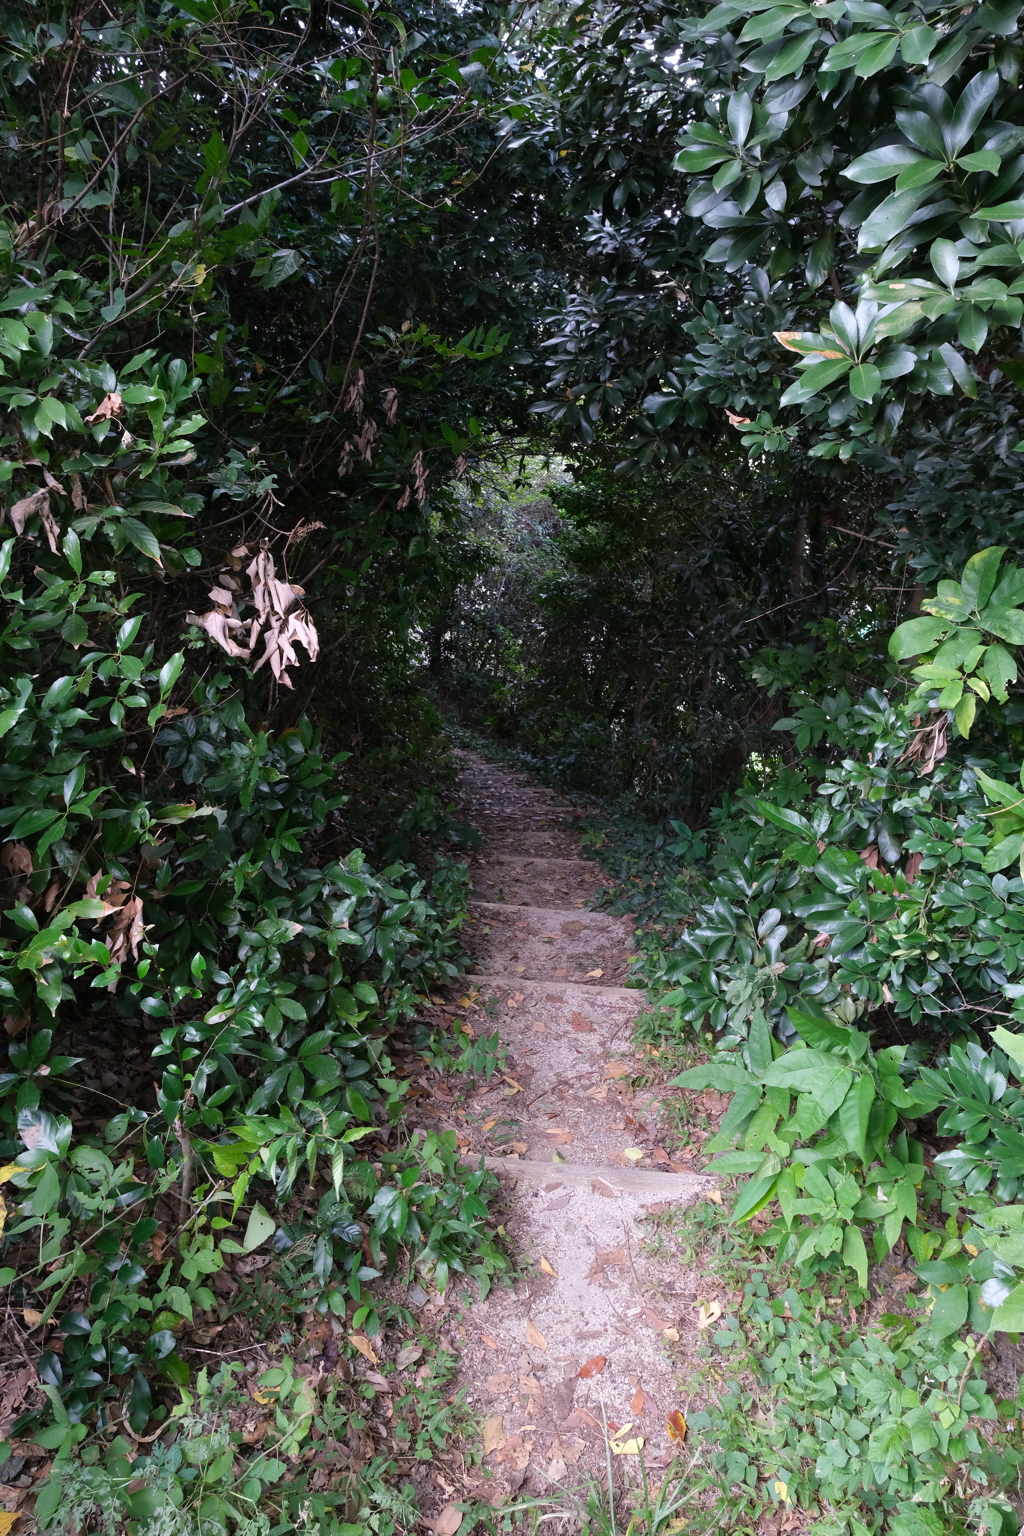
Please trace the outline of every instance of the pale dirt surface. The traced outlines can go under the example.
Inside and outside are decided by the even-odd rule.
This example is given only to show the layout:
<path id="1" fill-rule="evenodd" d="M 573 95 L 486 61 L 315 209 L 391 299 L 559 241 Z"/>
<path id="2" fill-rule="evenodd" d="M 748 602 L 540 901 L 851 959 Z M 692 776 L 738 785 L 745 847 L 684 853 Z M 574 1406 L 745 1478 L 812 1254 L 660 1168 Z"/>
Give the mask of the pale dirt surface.
<path id="1" fill-rule="evenodd" d="M 501 1179 L 507 1191 L 506 1231 L 526 1278 L 481 1302 L 464 1293 L 458 1337 L 462 1360 L 459 1384 L 485 1421 L 488 1477 L 475 1491 L 498 1502 L 514 1491 L 535 1495 L 582 1483 L 586 1471 L 603 1472 L 606 1455 L 602 1421 L 634 1427 L 625 1437 L 643 1436 L 648 1470 L 666 1467 L 672 1457 L 665 1415 L 688 1404 L 687 1358 L 696 1342 L 700 1275 L 644 1256 L 644 1222 L 651 1209 L 703 1199 L 717 1181 L 691 1173 L 685 1160 L 670 1164 L 662 1148 L 652 1146 L 660 1105 L 656 1089 L 633 1095 L 627 1081 L 642 1065 L 631 1058 L 631 1023 L 644 1004 L 644 993 L 624 988 L 633 935 L 629 921 L 587 910 L 585 903 L 601 879 L 580 857 L 567 823 L 572 808 L 519 775 L 464 753 L 459 812 L 485 839 L 470 863 L 474 894 L 466 946 L 479 963 L 466 982 L 477 1032 L 497 1028 L 508 1053 L 507 1073 L 474 1099 L 471 1114 L 506 1160 Z M 640 1474 L 636 1455 L 616 1457 L 616 1472 L 630 1480 Z M 633 1169 L 647 1170 L 644 1190 L 629 1187 Z M 516 1156 L 531 1167 L 514 1177 Z M 475 1153 L 480 1142 L 466 1130 Z"/>

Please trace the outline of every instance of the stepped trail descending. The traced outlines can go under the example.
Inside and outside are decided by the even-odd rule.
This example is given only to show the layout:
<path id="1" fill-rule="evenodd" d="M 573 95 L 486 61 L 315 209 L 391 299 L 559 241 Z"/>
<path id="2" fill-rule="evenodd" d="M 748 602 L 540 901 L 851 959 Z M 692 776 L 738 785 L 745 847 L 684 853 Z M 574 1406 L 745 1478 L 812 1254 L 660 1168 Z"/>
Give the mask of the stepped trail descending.
<path id="1" fill-rule="evenodd" d="M 665 1415 L 687 1403 L 684 1352 L 693 1330 L 699 1278 L 678 1265 L 643 1256 L 643 1220 L 650 1210 L 693 1204 L 717 1184 L 701 1175 L 638 1166 L 637 1143 L 648 1138 L 643 1116 L 657 1114 L 657 1091 L 634 1097 L 628 1086 L 631 1022 L 644 1005 L 644 992 L 624 988 L 631 938 L 631 922 L 586 909 L 599 878 L 562 826 L 573 808 L 510 770 L 464 752 L 459 812 L 484 838 L 470 863 L 473 890 L 466 943 L 477 970 L 468 978 L 484 1011 L 469 1014 L 483 1030 L 491 1012 L 508 1053 L 508 1073 L 475 1098 L 465 1125 L 475 1153 L 486 1139 L 504 1155 L 486 1160 L 501 1175 L 511 1212 L 505 1226 L 527 1278 L 470 1307 L 459 1382 L 484 1419 L 490 1496 L 498 1499 L 517 1489 L 541 1495 L 605 1467 L 602 1411 L 614 1425 L 634 1425 L 623 1440 L 643 1436 L 648 1468 L 665 1466 L 671 1458 Z M 639 1474 L 636 1456 L 615 1457 L 617 1471 Z"/>

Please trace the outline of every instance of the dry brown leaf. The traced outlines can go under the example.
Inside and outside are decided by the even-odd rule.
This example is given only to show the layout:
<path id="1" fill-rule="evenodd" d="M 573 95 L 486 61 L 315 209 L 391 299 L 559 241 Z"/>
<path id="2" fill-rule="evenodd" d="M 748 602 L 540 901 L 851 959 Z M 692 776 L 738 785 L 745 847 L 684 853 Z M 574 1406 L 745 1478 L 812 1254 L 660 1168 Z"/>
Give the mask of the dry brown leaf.
<path id="1" fill-rule="evenodd" d="M 123 412 L 122 398 L 119 392 L 113 391 L 106 394 L 92 413 L 84 417 L 85 425 L 91 425 L 100 421 L 109 420 Z"/>
<path id="2" fill-rule="evenodd" d="M 435 1536 L 456 1536 L 462 1523 L 464 1513 L 453 1503 L 449 1503 L 429 1525 Z"/>
<path id="3" fill-rule="evenodd" d="M 483 1447 L 485 1455 L 504 1448 L 506 1441 L 504 1430 L 503 1419 L 500 1415 L 485 1419 L 483 1427 Z"/>
<path id="4" fill-rule="evenodd" d="M 572 1014 L 570 1022 L 573 1031 L 581 1033 L 591 1033 L 596 1032 L 594 1027 L 584 1015 L 577 1011 Z"/>
<path id="5" fill-rule="evenodd" d="M 0 867 L 8 874 L 14 876 L 30 876 L 33 871 L 32 856 L 25 844 L 18 842 L 12 843 L 5 843 L 0 851 Z"/>
<path id="6" fill-rule="evenodd" d="M 366 1336 L 358 1333 L 351 1333 L 348 1338 L 353 1347 L 373 1365 L 378 1364 L 378 1358 L 370 1342 Z"/>
<path id="7" fill-rule="evenodd" d="M 596 1178 L 591 1180 L 591 1187 L 592 1191 L 607 1198 L 619 1198 L 618 1191 L 603 1178 Z"/>
<path id="8" fill-rule="evenodd" d="M 723 1198 L 721 1192 L 717 1189 L 712 1189 L 707 1192 L 706 1198 L 710 1201 L 720 1206 L 723 1204 Z"/>
<path id="9" fill-rule="evenodd" d="M 23 1320 L 29 1329 L 34 1329 L 42 1323 L 43 1319 L 43 1313 L 31 1307 L 24 1307 L 22 1310 Z"/>
<path id="10" fill-rule="evenodd" d="M 666 1428 L 670 1440 L 681 1443 L 685 1440 L 687 1433 L 687 1424 L 683 1413 L 679 1410 L 675 1410 L 667 1416 Z"/>
<path id="11" fill-rule="evenodd" d="M 634 1396 L 631 1407 L 631 1411 L 635 1416 L 656 1417 L 658 1410 L 657 1402 L 649 1392 L 640 1385 Z"/>
<path id="12" fill-rule="evenodd" d="M 486 1379 L 485 1388 L 489 1395 L 494 1396 L 503 1395 L 511 1391 L 515 1383 L 513 1378 L 506 1373 L 495 1373 Z"/>
<path id="13" fill-rule="evenodd" d="M 606 1082 L 602 1084 L 586 1090 L 586 1096 L 598 1101 L 603 1102 L 607 1100 L 610 1085 Z"/>
<path id="14" fill-rule="evenodd" d="M 499 1347 L 497 1341 L 488 1335 L 482 1333 L 481 1340 L 486 1346 L 492 1350 L 497 1350 Z"/>
<path id="15" fill-rule="evenodd" d="M 603 969 L 598 968 L 585 973 L 585 978 L 588 979 L 602 977 L 604 973 Z"/>
<path id="16" fill-rule="evenodd" d="M 44 514 L 49 515 L 50 507 L 49 492 L 44 488 L 16 501 L 10 508 L 11 523 L 16 535 L 21 536 L 29 518 L 38 515 L 42 518 Z"/>
<path id="17" fill-rule="evenodd" d="M 574 1138 L 571 1132 L 563 1128 L 556 1129 L 546 1129 L 541 1133 L 552 1145 L 566 1145 L 572 1143 Z"/>
<path id="18" fill-rule="evenodd" d="M 400 1349 L 396 1361 L 396 1365 L 399 1370 L 403 1370 L 418 1360 L 423 1355 L 423 1347 L 417 1344 L 407 1344 Z"/>
<path id="19" fill-rule="evenodd" d="M 545 1273 L 555 1278 L 560 1278 L 550 1262 L 546 1257 L 541 1256 L 540 1261 L 540 1269 Z"/>
<path id="20" fill-rule="evenodd" d="M 588 1360 L 577 1373 L 580 1379 L 589 1379 L 595 1377 L 603 1371 L 607 1362 L 606 1356 L 598 1355 Z"/>
<path id="21" fill-rule="evenodd" d="M 602 1075 L 604 1079 L 619 1079 L 627 1075 L 630 1070 L 628 1063 L 620 1061 L 610 1062 L 605 1064 Z"/>
<path id="22" fill-rule="evenodd" d="M 530 1319 L 527 1319 L 525 1327 L 527 1343 L 533 1347 L 542 1350 L 546 1350 L 548 1346 L 547 1341 L 543 1335 L 536 1327 Z"/>
<path id="23" fill-rule="evenodd" d="M 625 1266 L 627 1260 L 624 1248 L 620 1246 L 613 1250 L 602 1251 L 598 1250 L 588 1273 L 588 1278 L 594 1278 L 602 1275 L 605 1269 L 610 1266 Z"/>

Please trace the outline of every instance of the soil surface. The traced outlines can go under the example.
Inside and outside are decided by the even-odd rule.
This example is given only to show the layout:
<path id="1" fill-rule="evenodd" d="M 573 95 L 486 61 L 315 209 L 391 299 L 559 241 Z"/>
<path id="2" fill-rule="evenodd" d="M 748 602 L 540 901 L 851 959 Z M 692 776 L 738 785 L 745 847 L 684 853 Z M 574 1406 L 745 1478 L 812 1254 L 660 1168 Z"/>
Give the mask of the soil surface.
<path id="1" fill-rule="evenodd" d="M 540 1495 L 582 1482 L 587 1472 L 604 1472 L 607 1423 L 618 1473 L 639 1476 L 638 1439 L 650 1471 L 672 1460 L 665 1416 L 687 1403 L 685 1359 L 696 1337 L 700 1276 L 645 1255 L 643 1223 L 650 1212 L 705 1199 L 718 1181 L 687 1170 L 684 1153 L 675 1164 L 653 1142 L 660 1108 L 657 1090 L 632 1091 L 645 1067 L 631 1052 L 631 1023 L 644 1006 L 644 992 L 625 987 L 633 937 L 631 922 L 587 909 L 601 876 L 581 858 L 571 830 L 572 806 L 511 770 L 463 753 L 460 814 L 484 839 L 470 863 L 473 894 L 466 946 L 478 963 L 463 1001 L 478 1034 L 498 1028 L 508 1068 L 477 1101 L 465 1129 L 471 1162 L 483 1150 L 508 1191 L 506 1229 L 525 1279 L 470 1306 L 464 1317 L 460 1384 L 483 1419 L 490 1497 L 499 1502 L 515 1490 Z"/>

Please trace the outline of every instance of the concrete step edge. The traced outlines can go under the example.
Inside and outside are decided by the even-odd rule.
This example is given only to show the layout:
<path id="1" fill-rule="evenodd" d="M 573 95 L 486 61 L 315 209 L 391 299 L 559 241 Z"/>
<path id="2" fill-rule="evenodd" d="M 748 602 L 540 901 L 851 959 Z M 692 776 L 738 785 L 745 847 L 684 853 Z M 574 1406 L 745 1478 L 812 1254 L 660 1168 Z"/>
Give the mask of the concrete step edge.
<path id="1" fill-rule="evenodd" d="M 545 907 L 509 902 L 493 902 L 471 896 L 468 902 L 469 907 L 482 907 L 505 913 L 512 912 L 520 915 L 531 914 L 540 914 L 547 918 L 557 918 L 579 921 L 584 918 L 602 918 L 609 922 L 619 924 L 627 920 L 624 916 L 616 916 L 597 910 L 582 908 L 573 908 Z"/>

